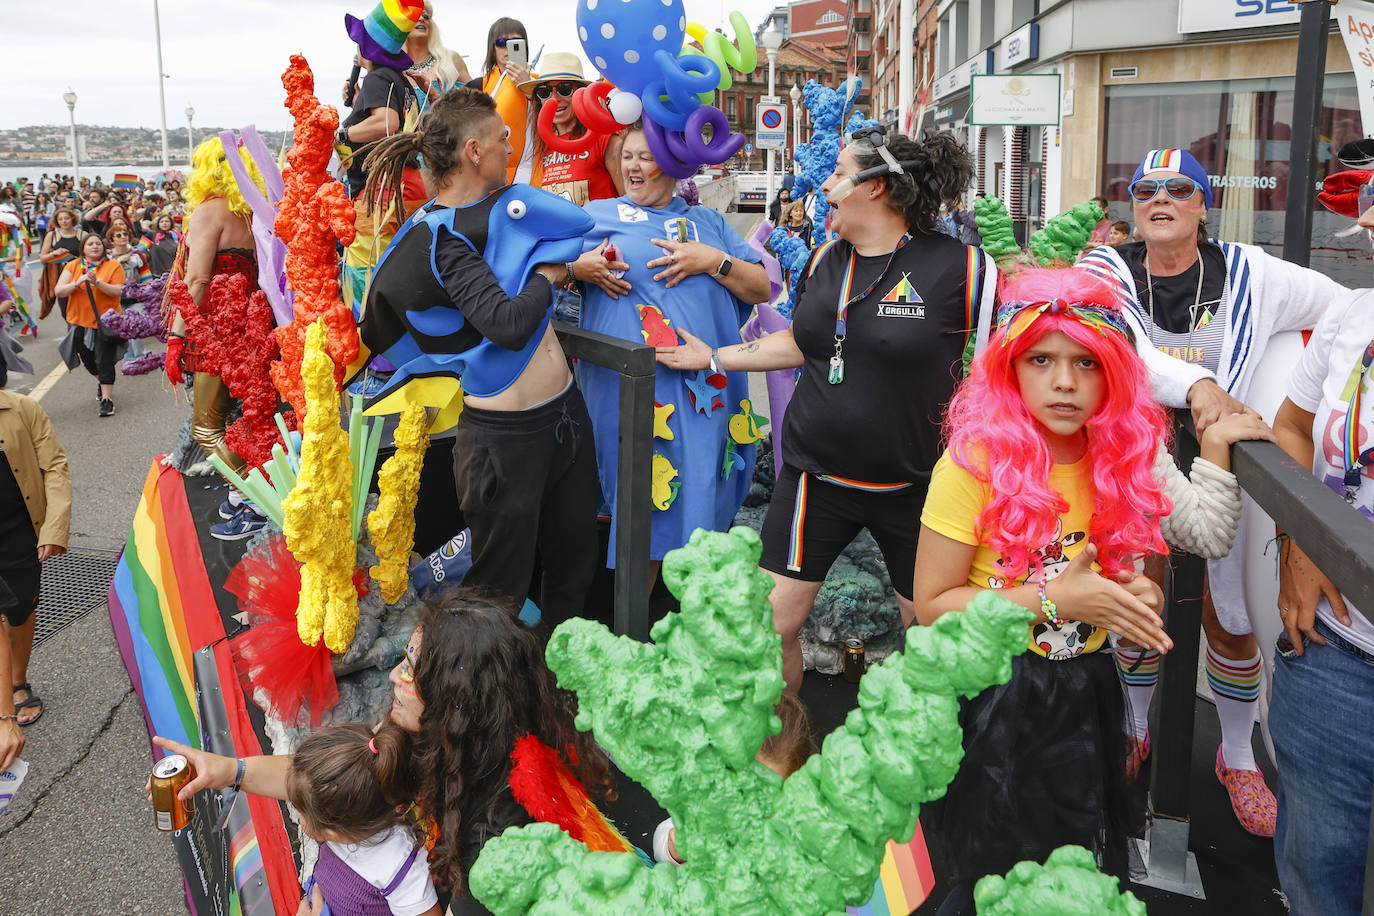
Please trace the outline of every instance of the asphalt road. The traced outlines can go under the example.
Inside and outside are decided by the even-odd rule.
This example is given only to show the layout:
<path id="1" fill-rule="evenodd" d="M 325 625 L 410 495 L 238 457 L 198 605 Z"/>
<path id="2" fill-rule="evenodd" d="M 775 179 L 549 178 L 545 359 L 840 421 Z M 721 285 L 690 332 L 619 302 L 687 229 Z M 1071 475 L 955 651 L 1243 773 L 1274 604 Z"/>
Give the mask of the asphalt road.
<path id="1" fill-rule="evenodd" d="M 155 830 L 142 787 L 153 761 L 141 709 L 119 657 L 107 614 L 99 608 L 35 649 L 28 676 L 46 703 L 42 720 L 25 729 L 27 744 L 22 756 L 31 767 L 17 797 L 0 821 L 0 916 L 40 916 L 75 913 L 185 913 L 182 883 L 169 838 Z M 163 375 L 116 378 L 114 417 L 98 419 L 94 379 L 82 369 L 49 376 L 60 363 L 55 345 L 66 329 L 57 312 L 41 323 L 39 340 L 25 339 L 25 355 L 35 365 L 35 376 L 10 375 L 11 389 L 38 392 L 68 456 L 73 480 L 73 510 L 70 547 L 122 548 L 152 459 L 169 448 L 189 409 L 183 396 L 179 405 Z"/>

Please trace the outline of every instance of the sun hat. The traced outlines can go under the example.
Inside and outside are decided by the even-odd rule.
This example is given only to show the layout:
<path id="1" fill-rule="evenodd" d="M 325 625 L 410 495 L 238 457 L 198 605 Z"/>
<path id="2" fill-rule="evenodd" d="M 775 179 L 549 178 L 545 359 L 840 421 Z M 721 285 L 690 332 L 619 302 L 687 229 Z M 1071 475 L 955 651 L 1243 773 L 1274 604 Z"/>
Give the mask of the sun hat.
<path id="1" fill-rule="evenodd" d="M 348 35 L 358 45 L 361 58 L 400 70 L 406 70 L 413 66 L 413 60 L 404 52 L 404 44 L 410 32 L 419 21 L 424 11 L 423 0 L 381 0 L 364 21 L 345 13 L 345 24 Z"/>
<path id="2" fill-rule="evenodd" d="M 528 95 L 533 92 L 534 88 L 541 83 L 575 81 L 587 86 L 591 81 L 583 76 L 582 61 L 577 54 L 566 52 L 550 52 L 542 58 L 542 73 L 517 85 L 518 90 Z"/>
<path id="3" fill-rule="evenodd" d="M 1159 172 L 1176 172 L 1189 178 L 1198 183 L 1203 191 L 1205 207 L 1209 209 L 1213 206 L 1213 195 L 1208 174 L 1193 155 L 1186 150 L 1174 148 L 1152 150 L 1145 155 L 1132 177 L 1131 184 Z"/>

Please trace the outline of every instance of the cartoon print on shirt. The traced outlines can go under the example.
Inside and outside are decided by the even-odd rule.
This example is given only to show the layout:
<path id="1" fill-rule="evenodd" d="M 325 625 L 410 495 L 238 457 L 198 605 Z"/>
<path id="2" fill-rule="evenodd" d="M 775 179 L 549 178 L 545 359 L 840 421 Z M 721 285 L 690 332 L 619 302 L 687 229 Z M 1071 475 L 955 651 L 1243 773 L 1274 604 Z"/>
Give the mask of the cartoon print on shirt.
<path id="1" fill-rule="evenodd" d="M 1074 657 L 1082 653 L 1087 642 L 1096 629 L 1092 625 L 1077 621 L 1068 621 L 1061 627 L 1057 627 L 1045 619 L 1034 625 L 1032 633 L 1034 642 L 1050 660 L 1062 660 Z M 1068 566 L 1070 561 L 1065 552 L 1065 548 L 1082 542 L 1086 537 L 1086 532 L 1078 531 L 1062 534 L 1062 520 L 1056 525 L 1055 538 L 1051 542 L 1031 552 L 1031 557 L 1039 559 L 1045 582 L 1057 578 Z M 990 577 L 988 581 L 990 588 L 999 589 L 1008 587 L 1006 578 Z"/>

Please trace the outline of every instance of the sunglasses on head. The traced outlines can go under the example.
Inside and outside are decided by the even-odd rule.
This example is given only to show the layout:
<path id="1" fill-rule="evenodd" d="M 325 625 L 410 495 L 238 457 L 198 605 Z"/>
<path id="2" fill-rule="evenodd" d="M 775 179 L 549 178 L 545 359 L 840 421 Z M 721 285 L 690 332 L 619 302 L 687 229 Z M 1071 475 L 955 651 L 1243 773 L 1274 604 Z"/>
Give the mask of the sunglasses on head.
<path id="1" fill-rule="evenodd" d="M 1158 179 L 1142 178 L 1131 184 L 1130 193 L 1134 201 L 1147 202 L 1154 199 L 1162 187 L 1173 200 L 1187 201 L 1197 192 L 1203 190 L 1201 185 L 1192 179 L 1185 177 L 1173 177 L 1166 179 Z"/>
<path id="2" fill-rule="evenodd" d="M 533 92 L 535 99 L 542 102 L 550 99 L 555 92 L 562 98 L 570 98 L 582 84 L 570 81 L 564 81 L 555 83 L 543 83 L 536 86 Z"/>

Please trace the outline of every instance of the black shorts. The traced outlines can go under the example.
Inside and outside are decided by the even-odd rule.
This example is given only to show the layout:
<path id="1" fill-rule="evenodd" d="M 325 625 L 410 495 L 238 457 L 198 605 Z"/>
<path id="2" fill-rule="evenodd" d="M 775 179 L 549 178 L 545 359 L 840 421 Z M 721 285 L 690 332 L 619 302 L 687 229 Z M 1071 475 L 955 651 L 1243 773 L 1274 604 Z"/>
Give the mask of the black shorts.
<path id="1" fill-rule="evenodd" d="M 40 577 L 40 566 L 36 562 L 31 566 L 9 567 L 0 568 L 0 613 L 11 626 L 20 626 L 26 623 L 36 608 L 39 599 Z"/>
<path id="2" fill-rule="evenodd" d="M 905 599 L 911 600 L 916 548 L 928 479 L 908 484 L 870 484 L 801 472 L 789 465 L 783 465 L 763 527 L 761 568 L 782 576 L 809 582 L 823 582 L 831 566 L 862 529 L 868 528 L 882 552 L 894 590 Z M 804 498 L 799 499 L 804 477 Z"/>

